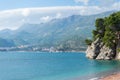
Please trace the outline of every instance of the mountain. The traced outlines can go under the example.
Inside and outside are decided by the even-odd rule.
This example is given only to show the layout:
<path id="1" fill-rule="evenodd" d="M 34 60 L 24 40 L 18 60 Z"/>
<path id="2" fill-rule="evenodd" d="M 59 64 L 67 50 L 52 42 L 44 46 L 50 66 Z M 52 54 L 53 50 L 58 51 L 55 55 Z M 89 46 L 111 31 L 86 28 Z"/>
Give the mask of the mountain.
<path id="1" fill-rule="evenodd" d="M 0 38 L 0 47 L 3 47 L 1 48 L 6 47 L 14 47 L 15 45 L 13 40 L 8 40 Z"/>
<path id="2" fill-rule="evenodd" d="M 46 23 L 34 24 L 27 23 L 23 25 L 18 29 L 13 31 L 11 30 L 4 30 L 0 31 L 0 37 L 5 39 L 9 39 L 13 40 L 16 46 L 23 45 L 38 45 L 42 47 L 56 47 L 60 49 L 64 49 L 68 50 L 71 49 L 78 50 L 82 47 L 80 46 L 86 46 L 84 42 L 87 36 L 87 38 L 91 38 L 91 32 L 94 28 L 94 23 L 97 17 L 98 18 L 108 16 L 110 14 L 114 12 L 115 11 L 110 11 L 108 12 L 107 12 L 95 15 L 82 16 L 80 15 L 74 15 L 66 18 L 60 19 L 55 19 L 50 21 Z"/>

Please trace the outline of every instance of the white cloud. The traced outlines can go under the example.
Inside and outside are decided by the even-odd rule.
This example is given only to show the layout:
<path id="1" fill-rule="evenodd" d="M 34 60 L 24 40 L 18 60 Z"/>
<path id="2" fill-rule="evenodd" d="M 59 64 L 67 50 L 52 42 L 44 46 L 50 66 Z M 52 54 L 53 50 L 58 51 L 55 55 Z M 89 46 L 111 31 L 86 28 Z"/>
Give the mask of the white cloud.
<path id="1" fill-rule="evenodd" d="M 83 3 L 84 5 L 91 5 L 92 4 L 94 7 L 96 5 L 100 7 L 111 7 L 113 4 L 115 4 L 115 3 L 118 4 L 119 2 L 118 0 L 74 0 L 76 3 Z M 118 5 L 117 6 L 118 6 Z"/>
<path id="2" fill-rule="evenodd" d="M 98 1 L 99 6 L 104 7 L 112 6 L 115 2 L 115 0 L 95 0 Z"/>
<path id="3" fill-rule="evenodd" d="M 112 5 L 113 9 L 120 10 L 120 2 L 117 2 Z"/>
<path id="4" fill-rule="evenodd" d="M 56 13 L 53 17 L 52 15 L 50 16 L 44 16 L 39 19 L 44 23 L 44 22 L 48 22 L 53 19 L 56 19 L 63 18 L 61 13 Z"/>
<path id="5" fill-rule="evenodd" d="M 22 15 L 26 17 L 29 16 L 30 12 L 31 11 L 27 8 L 22 10 Z"/>
<path id="6" fill-rule="evenodd" d="M 62 14 L 61 13 L 57 13 L 55 18 L 61 18 L 62 16 Z"/>
<path id="7" fill-rule="evenodd" d="M 10 10 L 0 11 L 0 29 L 4 29 L 7 28 L 11 29 L 15 29 L 19 27 L 25 23 L 41 23 L 50 21 L 51 19 L 62 18 L 67 17 L 73 15 L 89 15 L 96 14 L 107 11 L 120 8 L 119 4 L 120 4 L 117 3 L 113 4 L 113 6 L 107 8 L 107 7 L 91 6 L 68 6 L 48 7 L 32 8 L 28 8 L 18 9 Z"/>
<path id="8" fill-rule="evenodd" d="M 44 16 L 39 19 L 44 22 L 48 22 L 53 19 L 57 19 L 62 18 L 62 14 L 60 13 L 56 13 L 56 16 Z"/>
<path id="9" fill-rule="evenodd" d="M 88 4 L 89 0 L 75 0 L 75 2 L 79 3 L 80 2 L 85 4 L 86 6 Z"/>
<path id="10" fill-rule="evenodd" d="M 45 16 L 41 18 L 42 21 L 47 22 L 51 20 L 52 18 L 49 16 Z"/>

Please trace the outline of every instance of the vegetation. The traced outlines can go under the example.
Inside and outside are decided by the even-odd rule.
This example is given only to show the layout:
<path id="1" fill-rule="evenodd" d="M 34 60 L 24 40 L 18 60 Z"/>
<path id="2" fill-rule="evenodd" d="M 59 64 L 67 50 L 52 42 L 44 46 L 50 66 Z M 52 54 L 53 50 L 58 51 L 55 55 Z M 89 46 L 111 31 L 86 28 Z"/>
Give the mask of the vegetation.
<path id="1" fill-rule="evenodd" d="M 30 24 L 32 23 L 25 24 L 21 26 L 16 30 L 1 30 L 0 33 L 0 37 L 5 40 L 3 41 L 5 42 L 1 41 L 0 45 L 1 47 L 5 46 L 6 47 L 17 46 L 24 45 L 33 46 L 37 46 L 37 48 L 47 48 L 54 47 L 61 50 L 66 51 L 74 50 L 77 51 L 82 50 L 87 47 L 84 40 L 86 39 L 86 37 L 90 38 L 92 37 L 91 32 L 94 28 L 93 25 L 94 27 L 95 18 L 102 17 L 104 17 L 109 15 L 114 11 L 108 11 L 110 12 L 101 13 L 101 14 L 85 16 L 75 15 L 71 16 L 66 18 L 60 19 L 51 20 L 50 22 L 38 24 Z M 95 33 L 99 31 L 95 30 L 95 32 L 92 32 L 97 34 L 96 37 L 101 36 L 101 35 L 97 33 Z M 101 26 L 104 19 L 101 18 L 100 20 L 101 22 Z M 89 43 L 93 41 L 92 39 L 90 42 Z M 99 24 L 99 19 L 98 22 Z M 10 44 L 12 45 L 7 45 Z"/>
<path id="2" fill-rule="evenodd" d="M 120 48 L 119 49 L 118 47 L 117 52 L 120 52 Z"/>
<path id="3" fill-rule="evenodd" d="M 92 33 L 93 35 L 93 41 L 97 39 L 97 38 L 101 39 L 106 46 L 111 47 L 115 46 L 118 47 L 116 46 L 120 38 L 120 12 L 115 12 L 117 13 L 114 13 L 109 16 L 104 18 L 100 18 L 96 19 L 95 25 L 96 27 L 95 31 L 94 29 Z M 91 42 L 88 40 L 85 41 L 89 46 Z"/>
<path id="4" fill-rule="evenodd" d="M 87 45 L 91 45 L 92 41 L 93 40 L 87 39 L 85 41 Z"/>
<path id="5" fill-rule="evenodd" d="M 11 47 L 15 46 L 14 41 L 12 40 L 8 40 L 1 38 L 0 39 L 0 47 Z"/>

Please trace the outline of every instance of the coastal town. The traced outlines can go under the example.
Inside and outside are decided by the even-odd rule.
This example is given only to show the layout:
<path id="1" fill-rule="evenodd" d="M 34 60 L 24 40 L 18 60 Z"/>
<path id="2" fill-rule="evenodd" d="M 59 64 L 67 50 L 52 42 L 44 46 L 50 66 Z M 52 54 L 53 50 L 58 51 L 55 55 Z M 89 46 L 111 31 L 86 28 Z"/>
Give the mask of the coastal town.
<path id="1" fill-rule="evenodd" d="M 58 48 L 60 47 L 55 48 L 57 47 L 42 47 L 29 45 L 20 45 L 22 46 L 10 47 L 0 47 L 0 51 L 34 51 L 47 52 L 84 52 L 86 49 L 86 47 L 82 47 L 81 45 L 80 50 L 65 50 Z"/>

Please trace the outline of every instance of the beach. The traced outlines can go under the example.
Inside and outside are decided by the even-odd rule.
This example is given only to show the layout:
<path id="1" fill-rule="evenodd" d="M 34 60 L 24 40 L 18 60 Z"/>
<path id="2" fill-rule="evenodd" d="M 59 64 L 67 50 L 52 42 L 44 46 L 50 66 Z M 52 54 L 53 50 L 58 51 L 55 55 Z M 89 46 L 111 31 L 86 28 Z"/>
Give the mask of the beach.
<path id="1" fill-rule="evenodd" d="M 99 80 L 120 80 L 120 73 L 113 73 L 113 74 L 106 76 Z"/>

